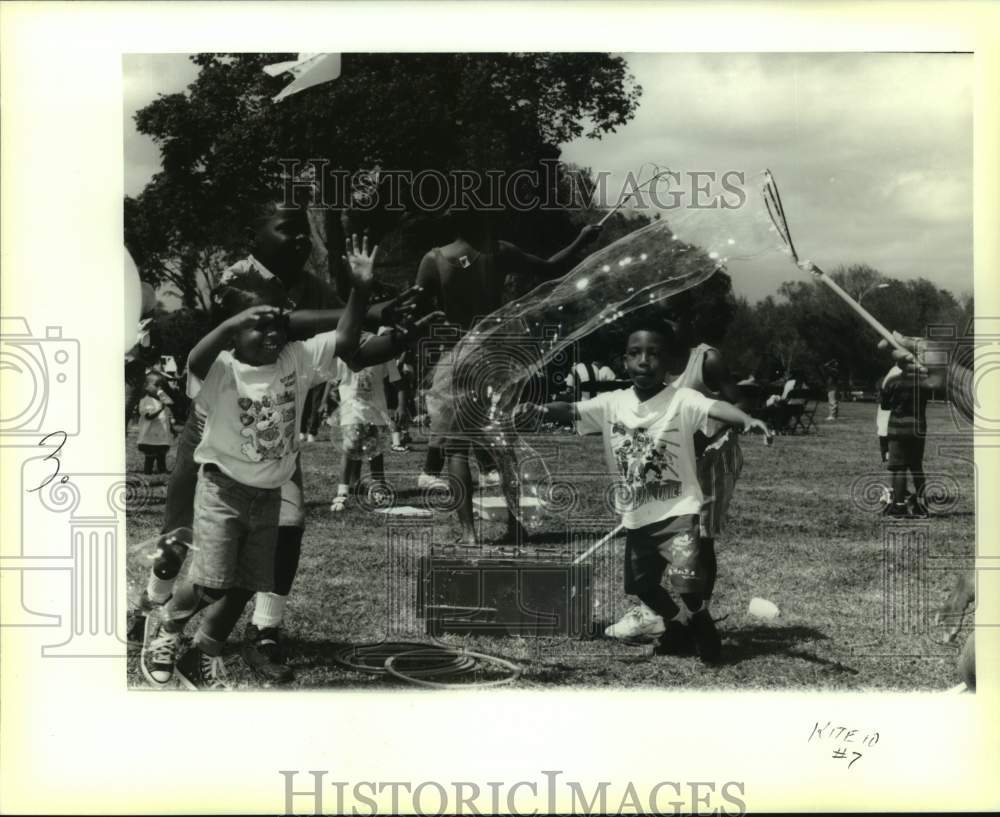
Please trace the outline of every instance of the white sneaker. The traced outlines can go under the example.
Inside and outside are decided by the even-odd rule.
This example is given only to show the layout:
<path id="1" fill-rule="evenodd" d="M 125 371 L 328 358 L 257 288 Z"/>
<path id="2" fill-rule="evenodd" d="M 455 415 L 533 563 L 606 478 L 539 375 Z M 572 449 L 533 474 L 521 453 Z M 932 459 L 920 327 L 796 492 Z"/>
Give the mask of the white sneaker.
<path id="1" fill-rule="evenodd" d="M 417 486 L 421 489 L 440 489 L 445 490 L 450 488 L 449 483 L 440 477 L 424 473 L 421 473 L 417 479 Z"/>
<path id="2" fill-rule="evenodd" d="M 480 473 L 479 481 L 480 487 L 492 487 L 500 485 L 501 479 L 499 472 L 497 470 L 493 470 L 487 473 Z"/>
<path id="3" fill-rule="evenodd" d="M 344 511 L 348 500 L 347 496 L 339 495 L 334 498 L 329 510 L 334 513 L 339 513 Z"/>
<path id="4" fill-rule="evenodd" d="M 633 607 L 617 622 L 607 627 L 604 632 L 607 637 L 622 640 L 635 640 L 656 638 L 664 633 L 665 627 L 662 617 L 658 615 L 643 604 L 639 604 Z"/>
<path id="5" fill-rule="evenodd" d="M 308 434 L 306 440 L 307 442 L 312 443 L 316 442 L 317 437 L 313 434 Z"/>
<path id="6" fill-rule="evenodd" d="M 305 433 L 300 432 L 298 437 L 300 442 L 304 442 L 306 441 L 306 437 Z"/>
<path id="7" fill-rule="evenodd" d="M 147 681 L 155 687 L 163 688 L 173 680 L 177 654 L 181 640 L 180 634 L 175 634 L 165 631 L 159 623 L 151 632 L 147 627 L 147 640 L 142 650 L 140 662 L 142 672 Z"/>

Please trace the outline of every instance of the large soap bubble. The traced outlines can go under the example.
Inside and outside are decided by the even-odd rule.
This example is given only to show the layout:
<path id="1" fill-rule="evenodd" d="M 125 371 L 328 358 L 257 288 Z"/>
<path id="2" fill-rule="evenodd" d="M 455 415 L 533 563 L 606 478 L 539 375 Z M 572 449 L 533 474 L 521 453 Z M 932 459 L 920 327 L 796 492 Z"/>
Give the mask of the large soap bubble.
<path id="1" fill-rule="evenodd" d="M 499 309 L 473 326 L 438 363 L 429 376 L 428 399 L 456 413 L 457 436 L 485 443 L 496 450 L 506 447 L 514 457 L 519 447 L 510 417 L 527 380 L 574 342 L 645 307 L 662 302 L 707 280 L 719 270 L 738 271 L 768 256 L 787 254 L 787 247 L 767 213 L 763 191 L 766 178 L 763 173 L 738 176 L 745 181 L 738 195 L 717 198 L 712 206 L 663 208 L 651 223 L 627 235 L 585 259 L 566 275 L 544 283 Z M 650 201 L 665 201 L 662 190 Z M 542 496 L 548 491 L 545 485 L 536 486 Z"/>

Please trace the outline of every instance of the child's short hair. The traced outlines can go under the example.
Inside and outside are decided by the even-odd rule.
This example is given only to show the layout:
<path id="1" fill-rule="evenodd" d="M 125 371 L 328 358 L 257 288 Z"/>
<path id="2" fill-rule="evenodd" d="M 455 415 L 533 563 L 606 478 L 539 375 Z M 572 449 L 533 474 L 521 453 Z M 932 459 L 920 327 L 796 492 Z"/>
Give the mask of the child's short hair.
<path id="1" fill-rule="evenodd" d="M 253 306 L 260 305 L 267 305 L 287 308 L 291 306 L 281 280 L 275 277 L 263 275 L 253 267 L 230 277 L 224 276 L 212 294 L 213 318 L 216 325 Z"/>
<path id="2" fill-rule="evenodd" d="M 625 338 L 626 346 L 630 336 L 636 332 L 645 331 L 660 335 L 665 346 L 669 349 L 675 348 L 678 344 L 679 332 L 675 323 L 661 310 L 641 310 L 630 319 L 626 326 Z"/>

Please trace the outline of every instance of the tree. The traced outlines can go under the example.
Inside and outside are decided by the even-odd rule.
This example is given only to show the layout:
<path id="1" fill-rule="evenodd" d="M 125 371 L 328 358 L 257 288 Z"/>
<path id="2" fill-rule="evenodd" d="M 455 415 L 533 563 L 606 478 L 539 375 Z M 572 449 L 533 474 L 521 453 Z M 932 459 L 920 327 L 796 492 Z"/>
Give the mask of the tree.
<path id="1" fill-rule="evenodd" d="M 558 159 L 558 145 L 583 135 L 597 139 L 633 118 L 641 91 L 621 57 L 592 53 L 494 54 L 432 53 L 424 54 L 344 54 L 342 77 L 274 104 L 270 100 L 288 80 L 265 75 L 262 66 L 288 57 L 280 54 L 199 54 L 192 57 L 200 72 L 186 92 L 161 96 L 136 114 L 137 128 L 160 145 L 163 167 L 138 198 L 126 201 L 127 234 L 136 247 L 137 263 L 145 281 L 171 280 L 189 305 L 199 301 L 197 280 L 245 250 L 245 232 L 259 201 L 280 194 L 292 160 L 330 160 L 317 181 L 331 186 L 337 169 L 351 174 L 376 167 L 409 171 L 475 169 L 501 171 L 538 170 L 543 160 Z M 539 224 L 549 216 L 535 214 L 513 223 L 519 243 L 542 252 L 548 234 Z M 322 231 L 331 246 L 339 246 L 341 201 L 333 203 Z M 329 255 L 334 273 L 340 252 Z M 386 257 L 387 263 L 404 266 L 398 258 Z"/>

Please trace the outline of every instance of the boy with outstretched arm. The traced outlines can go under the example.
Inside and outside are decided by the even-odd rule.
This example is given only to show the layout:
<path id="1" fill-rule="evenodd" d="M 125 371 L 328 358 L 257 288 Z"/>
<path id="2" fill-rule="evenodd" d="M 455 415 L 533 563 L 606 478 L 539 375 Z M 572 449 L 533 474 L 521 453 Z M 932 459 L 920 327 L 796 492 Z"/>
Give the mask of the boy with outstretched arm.
<path id="1" fill-rule="evenodd" d="M 636 622 L 627 617 L 605 631 L 609 637 L 627 639 L 660 635 L 657 651 L 662 654 L 697 654 L 706 664 L 718 661 L 722 644 L 705 601 L 705 575 L 699 555 L 699 513 L 703 499 L 695 467 L 694 432 L 706 431 L 709 419 L 770 434 L 765 424 L 728 403 L 709 398 L 689 388 L 676 388 L 665 383 L 675 342 L 671 325 L 648 317 L 637 323 L 626 341 L 625 366 L 633 387 L 603 394 L 577 403 L 555 402 L 543 406 L 521 405 L 516 413 L 520 423 L 531 413 L 563 422 L 575 420 L 579 434 L 602 433 L 608 465 L 622 483 L 615 500 L 626 531 L 625 592 L 636 595 L 656 615 L 652 621 L 641 621 L 641 606 L 634 607 Z M 680 607 L 660 582 L 665 571 L 684 604 Z"/>

